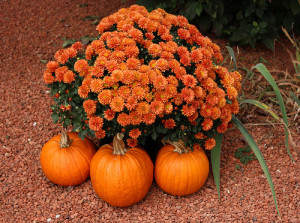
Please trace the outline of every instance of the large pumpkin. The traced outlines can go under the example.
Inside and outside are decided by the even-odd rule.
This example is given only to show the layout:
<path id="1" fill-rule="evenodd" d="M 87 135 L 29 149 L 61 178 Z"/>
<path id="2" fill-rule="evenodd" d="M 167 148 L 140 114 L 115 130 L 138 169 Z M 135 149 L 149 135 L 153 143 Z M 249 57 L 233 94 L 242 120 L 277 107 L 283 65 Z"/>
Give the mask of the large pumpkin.
<path id="1" fill-rule="evenodd" d="M 123 135 L 118 133 L 113 140 L 113 145 L 106 144 L 100 148 L 92 159 L 90 173 L 92 185 L 95 191 L 100 198 L 113 206 L 122 207 L 127 207 L 140 201 L 145 197 L 149 190 L 153 180 L 153 164 L 149 156 L 145 150 L 141 148 L 131 148 L 127 150 L 122 139 Z"/>
<path id="2" fill-rule="evenodd" d="M 77 133 L 66 133 L 64 132 L 60 135 L 55 136 L 46 143 L 43 148 L 40 157 L 41 167 L 44 173 L 49 180 L 56 184 L 64 186 L 72 186 L 77 185 L 82 183 L 89 177 L 90 169 L 90 163 L 93 156 L 96 152 L 93 144 L 90 140 L 86 138 L 83 140 L 79 137 Z"/>
<path id="3" fill-rule="evenodd" d="M 156 160 L 155 167 L 155 179 L 157 184 L 161 189 L 167 193 L 172 195 L 183 196 L 191 194 L 198 191 L 204 184 L 208 176 L 209 170 L 209 162 L 205 153 L 201 148 L 190 151 L 185 148 L 182 141 L 178 142 L 169 142 L 162 147 L 158 153 Z"/>

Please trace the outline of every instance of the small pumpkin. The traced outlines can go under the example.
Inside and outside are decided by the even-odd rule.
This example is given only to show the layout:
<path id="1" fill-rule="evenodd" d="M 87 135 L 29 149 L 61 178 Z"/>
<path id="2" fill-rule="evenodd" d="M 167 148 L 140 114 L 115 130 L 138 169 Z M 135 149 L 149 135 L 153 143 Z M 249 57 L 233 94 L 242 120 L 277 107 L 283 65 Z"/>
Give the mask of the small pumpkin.
<path id="1" fill-rule="evenodd" d="M 90 163 L 93 156 L 96 152 L 95 148 L 93 144 L 90 140 L 86 138 L 83 140 L 79 137 L 77 133 L 72 132 L 68 133 L 63 132 L 59 135 L 56 135 L 45 144 L 41 152 L 40 160 L 42 169 L 47 178 L 54 183 L 63 186 L 72 186 L 77 185 L 82 183 L 89 177 L 90 169 Z"/>
<path id="2" fill-rule="evenodd" d="M 153 164 L 149 156 L 145 150 L 139 147 L 126 149 L 122 133 L 119 133 L 114 137 L 112 145 L 107 144 L 102 146 L 96 153 L 91 162 L 90 174 L 92 185 L 95 191 L 100 198 L 113 206 L 122 207 L 126 207 L 141 201 L 147 194 L 152 184 L 153 178 Z"/>
<path id="3" fill-rule="evenodd" d="M 174 142 L 166 141 L 166 144 L 159 151 L 156 159 L 154 175 L 157 185 L 164 191 L 169 194 L 179 196 L 185 196 L 197 192 L 204 184 L 208 176 L 209 170 L 209 162 L 205 153 L 202 148 L 194 149 L 194 151 L 191 151 L 185 147 L 182 141 Z"/>

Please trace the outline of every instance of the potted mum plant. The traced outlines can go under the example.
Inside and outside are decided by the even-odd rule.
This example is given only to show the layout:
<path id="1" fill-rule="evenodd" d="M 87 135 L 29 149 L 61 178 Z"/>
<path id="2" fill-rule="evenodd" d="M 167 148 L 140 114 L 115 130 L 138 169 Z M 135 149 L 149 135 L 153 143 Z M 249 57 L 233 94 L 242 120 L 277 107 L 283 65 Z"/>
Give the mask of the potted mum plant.
<path id="1" fill-rule="evenodd" d="M 272 191 L 276 207 L 277 203 L 272 181 L 266 164 L 256 144 L 251 136 L 234 116 L 239 111 L 238 94 L 241 87 L 241 75 L 236 71 L 230 71 L 219 64 L 223 60 L 219 46 L 215 44 L 207 37 L 203 36 L 195 26 L 190 24 L 185 17 L 169 14 L 159 8 L 149 13 L 145 7 L 133 5 L 102 19 L 97 28 L 99 35 L 86 47 L 77 42 L 67 49 L 59 50 L 55 55 L 55 61 L 50 61 L 47 65 L 43 75 L 44 80 L 54 97 L 54 105 L 51 106 L 53 122 L 60 120 L 64 127 L 73 126 L 73 131 L 78 132 L 81 137 L 88 136 L 102 139 L 122 134 L 122 139 L 127 147 L 135 147 L 139 144 L 143 145 L 148 136 L 155 140 L 162 136 L 164 142 L 171 143 L 175 142 L 180 153 L 185 153 L 202 148 L 212 151 L 212 165 L 217 188 L 219 194 L 219 169 L 221 138 L 222 134 L 230 127 L 232 118 L 249 142 L 265 172 Z"/>

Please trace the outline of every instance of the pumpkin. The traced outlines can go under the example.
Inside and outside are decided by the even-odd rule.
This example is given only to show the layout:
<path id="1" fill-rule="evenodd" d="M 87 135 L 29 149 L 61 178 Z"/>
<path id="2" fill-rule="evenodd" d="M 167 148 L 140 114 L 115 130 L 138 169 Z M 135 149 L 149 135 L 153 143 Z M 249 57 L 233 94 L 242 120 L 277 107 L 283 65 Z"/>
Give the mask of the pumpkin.
<path id="1" fill-rule="evenodd" d="M 202 148 L 195 148 L 194 151 L 191 151 L 185 147 L 182 141 L 175 142 L 165 141 L 168 143 L 163 146 L 158 153 L 156 160 L 155 166 L 154 177 L 157 184 L 162 190 L 169 194 L 179 196 L 185 196 L 197 192 L 204 184 L 208 176 L 209 170 L 209 162 L 205 153 Z"/>
<path id="2" fill-rule="evenodd" d="M 47 178 L 54 183 L 63 186 L 72 186 L 77 185 L 82 183 L 89 177 L 90 169 L 90 163 L 93 156 L 96 152 L 93 144 L 90 140 L 86 138 L 83 140 L 79 137 L 77 133 L 72 132 L 68 133 L 63 132 L 59 135 L 55 136 L 46 143 L 42 149 L 40 159 L 42 169 Z"/>
<path id="3" fill-rule="evenodd" d="M 90 174 L 92 185 L 97 195 L 103 200 L 113 206 L 122 207 L 126 207 L 141 201 L 147 194 L 152 184 L 153 178 L 153 164 L 149 156 L 145 150 L 140 147 L 138 147 L 127 149 L 123 140 L 124 134 L 119 133 L 114 137 L 112 145 L 107 144 L 102 146 L 96 153 L 91 162 Z"/>

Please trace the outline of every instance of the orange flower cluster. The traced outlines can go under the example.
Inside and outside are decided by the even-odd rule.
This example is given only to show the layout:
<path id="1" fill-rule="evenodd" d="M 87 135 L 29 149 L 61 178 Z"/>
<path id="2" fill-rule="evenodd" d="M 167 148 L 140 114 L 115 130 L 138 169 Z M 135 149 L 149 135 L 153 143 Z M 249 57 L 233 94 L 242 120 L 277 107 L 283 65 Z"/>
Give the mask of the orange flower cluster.
<path id="1" fill-rule="evenodd" d="M 90 129 L 94 131 L 96 136 L 100 138 L 117 133 L 112 131 L 123 131 L 128 135 L 127 144 L 134 147 L 143 135 L 151 134 L 155 131 L 169 135 L 176 131 L 177 141 L 181 135 L 187 135 L 194 140 L 193 143 L 199 143 L 209 150 L 215 146 L 215 142 L 212 136 L 212 131 L 214 127 L 219 133 L 223 133 L 227 130 L 232 114 L 236 114 L 239 109 L 237 98 L 240 87 L 241 75 L 236 71 L 230 72 L 224 67 L 215 65 L 223 60 L 219 47 L 208 38 L 203 36 L 194 25 L 189 24 L 186 18 L 169 14 L 160 8 L 149 13 L 143 6 L 134 5 L 129 8 L 124 8 L 113 14 L 101 20 L 97 28 L 100 38 L 92 42 L 85 50 L 85 57 L 75 59 L 73 72 L 64 65 L 70 58 L 74 58 L 82 47 L 77 43 L 65 50 L 58 51 L 55 55 L 56 62 L 49 62 L 44 73 L 44 80 L 48 85 L 59 81 L 70 85 L 77 78 L 82 79 L 81 84 L 78 88 L 78 94 L 83 101 L 83 107 L 86 114 Z M 150 128 L 153 124 L 156 128 Z"/>

